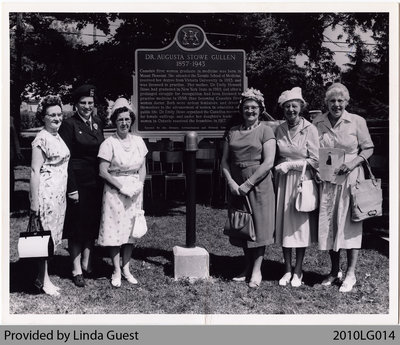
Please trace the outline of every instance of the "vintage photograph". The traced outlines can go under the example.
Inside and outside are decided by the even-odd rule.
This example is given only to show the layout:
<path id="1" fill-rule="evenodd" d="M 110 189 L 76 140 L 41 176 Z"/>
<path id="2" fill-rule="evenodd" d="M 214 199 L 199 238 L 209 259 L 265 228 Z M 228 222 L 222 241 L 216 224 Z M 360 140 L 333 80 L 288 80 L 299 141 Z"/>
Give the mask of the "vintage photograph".
<path id="1" fill-rule="evenodd" d="M 398 128 L 397 103 L 389 102 L 394 82 L 389 72 L 393 18 L 390 7 L 370 10 L 296 10 L 261 7 L 255 11 L 220 10 L 150 11 L 118 8 L 115 12 L 82 10 L 78 6 L 76 11 L 59 10 L 3 11 L 3 17 L 8 23 L 9 73 L 7 106 L 9 121 L 9 199 L 6 208 L 9 227 L 2 235 L 10 256 L 4 259 L 10 276 L 2 284 L 8 300 L 5 313 L 9 319 L 30 314 L 45 320 L 47 315 L 73 323 L 75 316 L 103 315 L 104 322 L 113 322 L 107 316 L 181 316 L 216 315 L 220 323 L 238 315 L 266 322 L 304 315 L 326 323 L 335 318 L 349 322 L 360 315 L 389 321 L 398 307 L 396 294 L 397 274 L 389 264 L 398 258 L 396 229 L 391 229 L 390 193 L 397 193 L 389 167 L 390 143 L 394 139 L 390 127 Z"/>

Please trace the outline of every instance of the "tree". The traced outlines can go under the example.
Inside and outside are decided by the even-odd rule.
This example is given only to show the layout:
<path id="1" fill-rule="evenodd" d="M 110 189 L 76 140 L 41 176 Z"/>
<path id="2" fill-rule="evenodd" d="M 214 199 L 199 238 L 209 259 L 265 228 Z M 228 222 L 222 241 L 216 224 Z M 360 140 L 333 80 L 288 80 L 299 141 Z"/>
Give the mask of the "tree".
<path id="1" fill-rule="evenodd" d="M 348 36 L 348 44 L 360 44 L 360 50 L 363 45 L 357 30 L 371 30 L 376 40 L 372 56 L 356 56 L 362 59 L 356 64 L 351 63 L 350 68 L 358 68 L 358 72 L 343 74 L 342 79 L 355 84 L 362 78 L 361 70 L 368 74 L 371 92 L 377 95 L 378 104 L 388 104 L 388 15 L 380 13 L 219 13 L 86 13 L 24 13 L 20 14 L 12 13 L 10 17 L 11 41 L 11 87 L 15 115 L 19 109 L 20 95 L 27 84 L 31 95 L 56 92 L 64 95 L 63 102 L 69 102 L 69 89 L 82 83 L 91 82 L 107 97 L 113 99 L 120 95 L 130 96 L 132 92 L 132 74 L 135 69 L 134 52 L 139 48 L 162 48 L 171 43 L 178 28 L 187 23 L 196 24 L 203 28 L 210 43 L 219 48 L 242 49 L 246 51 L 247 64 L 246 69 L 250 86 L 258 88 L 265 94 L 268 112 L 276 113 L 276 100 L 281 92 L 294 86 L 300 86 L 311 108 L 322 108 L 326 83 L 341 76 L 341 71 L 333 60 L 333 53 L 322 45 L 326 27 L 342 25 Z M 79 30 L 92 23 L 105 33 L 110 33 L 110 24 L 119 25 L 115 34 L 104 43 L 86 44 L 79 35 Z M 304 67 L 299 67 L 294 60 L 298 54 L 307 55 L 308 61 Z M 351 90 L 354 101 L 361 106 L 366 107 L 358 98 L 365 96 Z M 22 20 L 18 30 L 18 18 Z"/>

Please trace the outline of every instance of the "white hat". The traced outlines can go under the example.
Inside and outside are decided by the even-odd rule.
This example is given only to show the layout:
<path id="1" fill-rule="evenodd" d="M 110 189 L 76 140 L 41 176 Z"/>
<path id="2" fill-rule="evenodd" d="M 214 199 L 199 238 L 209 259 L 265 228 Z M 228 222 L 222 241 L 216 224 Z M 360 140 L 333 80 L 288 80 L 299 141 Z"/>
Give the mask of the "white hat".
<path id="1" fill-rule="evenodd" d="M 282 107 L 285 102 L 292 100 L 299 100 L 303 102 L 304 104 L 306 103 L 302 96 L 302 92 L 300 87 L 295 87 L 290 90 L 283 91 L 278 100 L 279 105 Z"/>
<path id="2" fill-rule="evenodd" d="M 130 111 L 134 113 L 132 106 L 130 104 L 126 98 L 118 98 L 114 103 L 111 109 L 111 116 L 115 111 L 116 110 L 120 108 L 125 107 Z"/>

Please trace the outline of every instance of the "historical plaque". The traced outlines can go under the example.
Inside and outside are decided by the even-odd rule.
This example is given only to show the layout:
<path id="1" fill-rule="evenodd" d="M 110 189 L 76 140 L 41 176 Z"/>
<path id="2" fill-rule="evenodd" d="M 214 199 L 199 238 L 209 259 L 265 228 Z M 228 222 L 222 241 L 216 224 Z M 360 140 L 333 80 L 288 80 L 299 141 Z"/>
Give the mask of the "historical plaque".
<path id="1" fill-rule="evenodd" d="M 185 132 L 192 130 L 197 131 L 201 137 L 218 137 L 222 135 L 227 121 L 237 110 L 240 95 L 247 83 L 245 75 L 245 50 L 234 50 L 218 49 L 212 46 L 207 40 L 205 32 L 197 25 L 185 25 L 179 28 L 172 43 L 163 49 L 136 49 L 135 63 L 134 92 L 133 96 L 138 115 L 134 130 L 138 132 L 144 137 L 159 137 L 182 138 Z"/>

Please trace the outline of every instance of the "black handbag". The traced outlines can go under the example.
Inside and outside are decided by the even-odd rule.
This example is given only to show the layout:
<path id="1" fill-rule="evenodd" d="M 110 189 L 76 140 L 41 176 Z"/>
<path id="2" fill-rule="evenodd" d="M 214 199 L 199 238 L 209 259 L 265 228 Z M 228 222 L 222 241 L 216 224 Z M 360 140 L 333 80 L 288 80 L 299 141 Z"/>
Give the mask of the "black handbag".
<path id="1" fill-rule="evenodd" d="M 51 257 L 54 253 L 54 244 L 53 240 L 51 236 L 51 231 L 44 231 L 39 216 L 32 213 L 29 219 L 27 230 L 26 232 L 21 232 L 18 243 L 18 250 L 19 258 L 44 258 Z"/>
<path id="2" fill-rule="evenodd" d="M 256 237 L 255 230 L 252 213 L 252 209 L 249 201 L 247 196 L 244 196 L 243 198 L 246 210 L 232 207 L 228 208 L 228 218 L 225 224 L 223 233 L 231 237 L 245 240 L 250 241 L 256 241 Z"/>
<path id="3" fill-rule="evenodd" d="M 382 199 L 381 179 L 377 179 L 373 174 L 370 166 L 367 160 L 363 157 L 368 170 L 371 179 L 366 179 L 360 181 L 358 176 L 355 184 L 351 186 L 350 190 L 351 196 L 351 217 L 352 221 L 357 222 L 370 218 L 382 215 Z"/>

